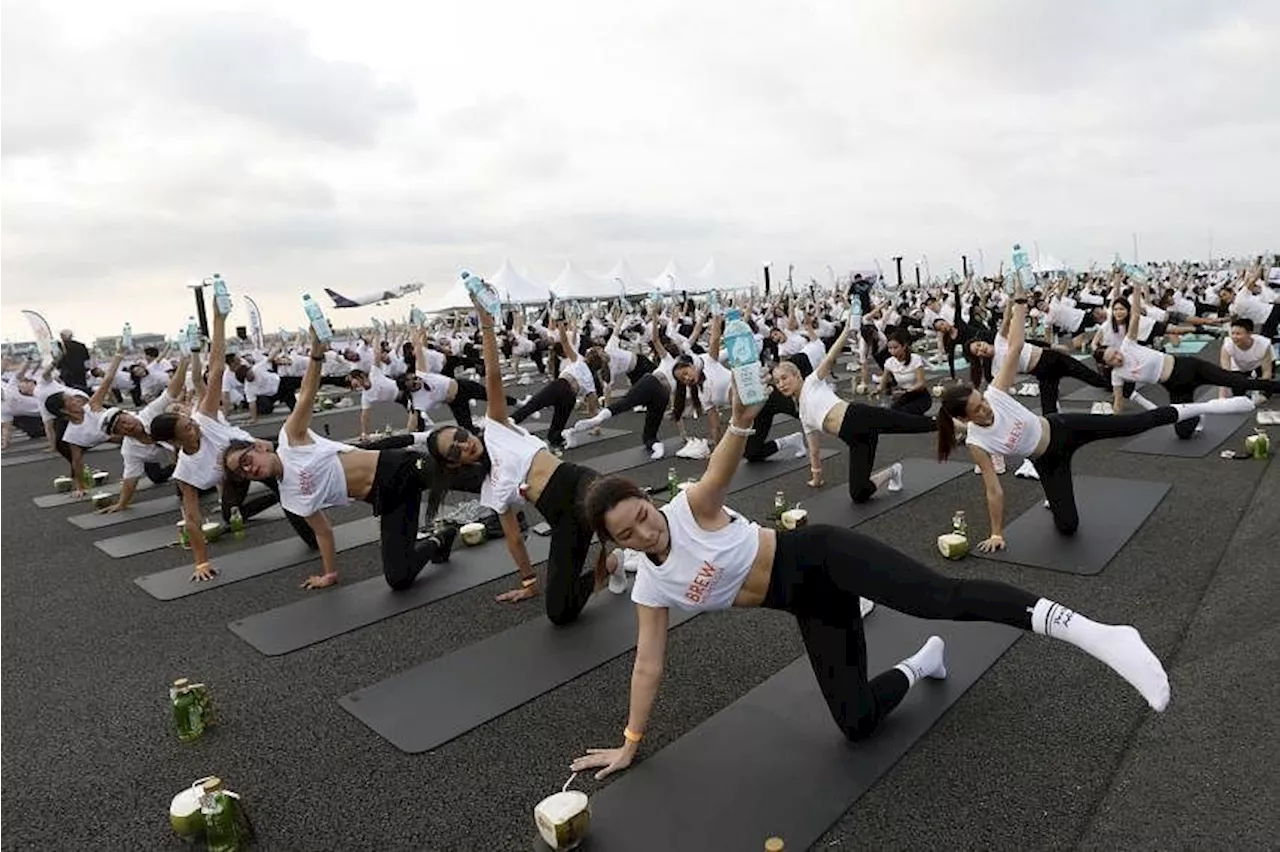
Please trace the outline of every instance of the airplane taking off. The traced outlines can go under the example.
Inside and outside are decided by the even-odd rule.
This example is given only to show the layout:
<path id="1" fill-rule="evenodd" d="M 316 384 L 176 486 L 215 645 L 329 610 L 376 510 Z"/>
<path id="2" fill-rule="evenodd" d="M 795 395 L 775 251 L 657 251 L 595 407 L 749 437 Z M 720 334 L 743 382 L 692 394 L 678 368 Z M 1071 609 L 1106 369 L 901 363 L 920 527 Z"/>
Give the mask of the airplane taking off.
<path id="1" fill-rule="evenodd" d="M 378 291 L 374 293 L 356 297 L 347 297 L 331 289 L 326 288 L 325 291 L 333 301 L 335 308 L 351 308 L 370 305 L 380 305 L 409 294 L 421 291 L 423 287 L 422 283 L 404 284 L 394 289 Z"/>

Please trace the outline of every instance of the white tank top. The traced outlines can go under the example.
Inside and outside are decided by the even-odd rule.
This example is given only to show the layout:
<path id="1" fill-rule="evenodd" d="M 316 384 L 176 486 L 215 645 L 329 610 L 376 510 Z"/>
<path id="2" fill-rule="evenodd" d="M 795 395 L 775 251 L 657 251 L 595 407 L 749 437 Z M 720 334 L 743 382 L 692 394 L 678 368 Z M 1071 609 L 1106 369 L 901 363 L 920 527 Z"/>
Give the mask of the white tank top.
<path id="1" fill-rule="evenodd" d="M 491 464 L 491 469 L 481 486 L 479 501 L 481 505 L 499 513 L 504 512 L 514 504 L 524 503 L 524 499 L 520 492 L 536 454 L 547 447 L 545 443 L 518 425 L 489 420 L 484 431 L 483 439 Z"/>
<path id="2" fill-rule="evenodd" d="M 308 517 L 324 509 L 348 505 L 350 501 L 345 475 L 338 454 L 355 450 L 353 446 L 332 441 L 308 430 L 309 444 L 290 445 L 286 428 L 282 428 L 278 436 L 278 454 L 283 464 L 283 475 L 280 481 L 280 502 L 283 508 L 299 516 Z"/>
<path id="3" fill-rule="evenodd" d="M 253 436 L 243 430 L 196 411 L 191 418 L 201 429 L 200 447 L 195 454 L 179 451 L 173 478 L 201 490 L 214 487 L 223 479 L 223 456 L 232 440 L 255 440 Z"/>
<path id="4" fill-rule="evenodd" d="M 833 408 L 842 401 L 831 387 L 814 372 L 805 379 L 799 399 L 798 408 L 803 429 L 806 433 L 821 432 L 827 415 Z"/>
<path id="5" fill-rule="evenodd" d="M 640 554 L 639 567 L 631 598 L 635 603 L 652 607 L 673 607 L 693 611 L 728 609 L 748 576 L 759 549 L 759 525 L 726 507 L 731 522 L 717 531 L 708 531 L 698 525 L 688 504 L 687 494 L 683 492 L 660 510 L 669 523 L 671 549 L 664 563 L 656 566 L 645 554 Z"/>
<path id="6" fill-rule="evenodd" d="M 967 443 L 974 444 L 991 454 L 1028 457 L 1032 456 L 1042 437 L 1043 429 L 1039 416 L 1023 406 L 1004 391 L 994 386 L 989 386 L 983 395 L 993 411 L 994 418 L 991 426 L 981 426 L 971 421 L 968 425 Z"/>

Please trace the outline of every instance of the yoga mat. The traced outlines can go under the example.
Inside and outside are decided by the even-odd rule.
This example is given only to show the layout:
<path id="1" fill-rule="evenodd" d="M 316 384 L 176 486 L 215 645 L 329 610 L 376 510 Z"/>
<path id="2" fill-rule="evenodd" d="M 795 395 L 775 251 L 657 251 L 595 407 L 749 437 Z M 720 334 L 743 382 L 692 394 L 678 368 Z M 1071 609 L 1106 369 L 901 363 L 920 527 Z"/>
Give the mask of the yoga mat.
<path id="1" fill-rule="evenodd" d="M 1204 429 L 1185 439 L 1179 438 L 1171 425 L 1160 426 L 1149 430 L 1133 438 L 1121 447 L 1123 452 L 1186 458 L 1201 458 L 1215 450 L 1249 420 L 1252 412 L 1236 414 L 1218 414 L 1202 415 L 1199 420 Z"/>
<path id="2" fill-rule="evenodd" d="M 340 699 L 342 706 L 401 750 L 411 753 L 429 750 L 633 649 L 637 634 L 635 610 L 628 595 L 616 596 L 600 593 L 591 601 L 574 624 L 558 628 L 540 617 L 471 646 L 427 662 Z M 731 482 L 730 494 L 808 463 L 804 458 L 744 465 Z M 697 614 L 671 609 L 669 627 L 686 622 Z M 419 699 L 424 695 L 451 695 L 450 702 L 435 701 L 425 708 Z"/>
<path id="3" fill-rule="evenodd" d="M 788 849 L 807 850 L 867 790 L 890 769 L 1022 634 L 1004 625 L 919 620 L 879 606 L 865 621 L 869 673 L 882 672 L 916 651 L 930 635 L 940 635 L 946 643 L 947 680 L 927 680 L 917 685 L 871 737 L 855 744 L 847 741 L 832 719 L 806 656 L 801 658 L 654 755 L 645 757 L 592 796 L 592 826 L 584 850 L 619 852 L 738 850 L 762 849 L 766 837 L 784 837 Z M 566 744 L 566 762 L 590 743 Z M 651 724 L 664 724 L 660 714 Z"/>
<path id="4" fill-rule="evenodd" d="M 339 705 L 406 754 L 431 750 L 635 648 L 637 633 L 636 609 L 629 596 L 604 593 L 597 594 L 571 626 L 557 628 L 544 618 L 536 618 L 477 643 L 422 664 L 340 698 Z M 696 614 L 671 609 L 669 628 L 687 621 Z"/>
<path id="5" fill-rule="evenodd" d="M 91 495 L 100 493 L 118 495 L 121 487 L 121 483 L 117 476 L 116 481 L 109 482 L 101 487 L 91 489 L 82 497 L 76 497 L 72 492 L 48 494 L 32 498 L 35 505 L 41 508 L 47 508 L 64 506 L 82 502 L 88 505 Z M 148 479 L 139 480 L 135 493 L 148 490 L 157 486 Z"/>
<path id="6" fill-rule="evenodd" d="M 678 438 L 671 438 L 662 442 L 664 446 L 664 455 L 662 459 L 655 460 L 650 457 L 650 449 L 640 446 L 633 446 L 626 449 L 589 459 L 586 465 L 603 475 L 615 474 L 641 466 L 652 461 L 660 461 L 675 457 L 675 453 L 682 447 L 684 442 Z"/>
<path id="7" fill-rule="evenodd" d="M 1210 340 L 1190 340 L 1185 337 L 1178 344 L 1166 343 L 1164 347 L 1165 354 L 1186 355 L 1199 353 L 1203 349 L 1212 341 Z"/>
<path id="8" fill-rule="evenodd" d="M 1066 402 L 1090 404 L 1094 402 L 1114 402 L 1114 391 L 1104 390 L 1088 385 L 1075 391 L 1060 398 L 1060 402 Z"/>
<path id="9" fill-rule="evenodd" d="M 499 540 L 492 540 L 478 547 L 468 548 L 459 541 L 447 564 L 427 564 L 411 588 L 398 592 L 389 588 L 384 577 L 378 576 L 349 585 L 341 585 L 290 604 L 231 622 L 229 629 L 267 657 L 283 655 L 426 605 L 512 573 L 516 570 L 506 546 Z M 535 564 L 547 560 L 551 539 L 540 536 L 527 536 L 526 543 L 531 562 Z"/>
<path id="10" fill-rule="evenodd" d="M 928 459 L 907 458 L 900 460 L 904 470 L 904 488 L 898 492 L 891 492 L 881 487 L 868 502 L 858 504 L 853 502 L 845 484 L 824 490 L 808 500 L 800 500 L 800 507 L 809 511 L 808 522 L 852 527 L 876 517 L 972 470 L 972 465 L 958 462 L 939 463 Z M 940 518 L 938 527 L 943 530 L 949 526 L 949 518 Z"/>
<path id="11" fill-rule="evenodd" d="M 0 459 L 0 467 L 18 466 L 45 461 L 56 460 L 66 465 L 67 461 L 61 454 L 54 452 L 35 451 L 16 455 L 6 455 Z M 110 450 L 118 450 L 119 444 L 107 441 L 90 448 L 83 449 L 86 455 L 104 452 Z"/>
<path id="12" fill-rule="evenodd" d="M 778 453 L 767 459 L 755 462 L 742 462 L 730 482 L 728 494 L 747 489 L 796 470 L 808 467 L 809 461 L 808 456 L 797 458 L 788 453 Z M 820 458 L 824 461 L 839 454 L 837 450 L 824 447 L 820 451 Z"/>
<path id="13" fill-rule="evenodd" d="M 1081 575 L 1095 575 L 1101 572 L 1161 502 L 1170 488 L 1169 484 L 1137 480 L 1084 476 L 1076 476 L 1073 481 L 1075 500 L 1080 520 L 1078 532 L 1071 536 L 1062 535 L 1054 528 L 1052 513 L 1038 497 L 1035 505 L 1005 527 L 1004 536 L 1007 546 L 1005 550 L 989 554 L 978 553 L 976 545 L 983 537 L 979 531 L 971 530 L 971 554 L 981 558 Z"/>
<path id="14" fill-rule="evenodd" d="M 68 521 L 79 528 L 88 530 L 104 528 L 172 512 L 181 512 L 181 502 L 177 496 L 170 495 L 152 500 L 132 503 L 123 510 L 113 513 L 92 512 L 68 517 Z M 262 484 L 253 481 L 247 493 L 251 496 L 267 490 Z"/>
<path id="15" fill-rule="evenodd" d="M 157 600 L 168 601 L 216 588 L 319 558 L 319 551 L 310 549 L 298 536 L 285 539 L 219 556 L 213 544 L 212 560 L 218 573 L 213 579 L 199 583 L 191 581 L 192 567 L 190 561 L 164 571 L 136 578 L 133 582 Z M 370 517 L 333 526 L 336 551 L 341 552 L 379 540 L 379 528 L 377 518 Z"/>
<path id="16" fill-rule="evenodd" d="M 94 542 L 94 546 L 114 558 L 124 558 L 172 546 L 177 546 L 176 520 L 172 525 L 134 532 Z M 285 517 L 283 510 L 278 504 L 270 507 L 246 522 L 249 529 L 263 522 L 281 520 Z M 217 560 L 217 549 L 219 541 L 209 543 L 212 559 Z M 223 536 L 230 538 L 230 532 L 224 529 Z"/>
<path id="17" fill-rule="evenodd" d="M 574 439 L 576 443 L 571 449 L 576 449 L 631 434 L 630 430 L 605 427 L 599 427 L 600 435 L 595 435 L 590 432 L 574 434 Z M 569 433 L 567 428 L 564 434 L 567 440 Z"/>

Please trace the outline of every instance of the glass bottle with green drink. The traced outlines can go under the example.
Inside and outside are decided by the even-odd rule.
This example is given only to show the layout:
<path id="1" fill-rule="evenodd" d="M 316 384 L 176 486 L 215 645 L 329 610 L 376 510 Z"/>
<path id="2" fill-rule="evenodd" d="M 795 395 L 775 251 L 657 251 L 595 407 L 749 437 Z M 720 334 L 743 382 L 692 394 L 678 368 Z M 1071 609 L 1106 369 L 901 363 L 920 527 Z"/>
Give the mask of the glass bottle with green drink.
<path id="1" fill-rule="evenodd" d="M 774 520 L 776 525 L 781 525 L 782 516 L 787 510 L 787 505 L 784 491 L 777 491 L 774 498 L 773 509 Z"/>
<path id="2" fill-rule="evenodd" d="M 87 463 L 83 465 L 81 472 L 81 485 L 85 488 L 92 488 L 94 485 L 94 477 L 92 468 Z"/>
<path id="3" fill-rule="evenodd" d="M 669 494 L 669 499 L 674 500 L 679 493 L 679 478 L 675 467 L 670 467 L 668 472 L 667 483 Z"/>
<path id="4" fill-rule="evenodd" d="M 199 694 L 191 689 L 188 679 L 182 678 L 174 681 L 170 691 L 171 706 L 178 737 L 181 742 L 190 742 L 202 736 L 205 729 L 203 711 L 204 705 Z"/>
<path id="5" fill-rule="evenodd" d="M 230 513 L 229 528 L 235 538 L 238 539 L 243 538 L 245 529 L 245 524 L 243 516 L 239 506 L 233 506 Z"/>
<path id="6" fill-rule="evenodd" d="M 201 811 L 204 819 L 206 848 L 209 852 L 238 852 L 241 848 L 241 834 L 236 812 L 237 804 L 224 788 L 220 778 L 212 777 L 204 781 L 201 799 Z"/>

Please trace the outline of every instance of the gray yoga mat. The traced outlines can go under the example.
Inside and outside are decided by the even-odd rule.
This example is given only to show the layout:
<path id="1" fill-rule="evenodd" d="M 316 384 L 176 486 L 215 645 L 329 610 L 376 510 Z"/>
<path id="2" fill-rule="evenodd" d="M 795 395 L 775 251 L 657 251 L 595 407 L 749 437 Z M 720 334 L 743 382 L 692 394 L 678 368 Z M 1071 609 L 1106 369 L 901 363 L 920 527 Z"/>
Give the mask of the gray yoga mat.
<path id="1" fill-rule="evenodd" d="M 117 478 L 114 482 L 109 482 L 102 486 L 87 491 L 85 497 L 76 497 L 72 492 L 62 493 L 56 493 L 34 497 L 33 501 L 39 508 L 50 508 L 82 503 L 89 505 L 89 500 L 92 495 L 100 493 L 118 495 L 121 487 L 121 481 Z M 148 490 L 157 486 L 148 479 L 143 479 L 138 484 L 135 491 L 139 492 Z"/>
<path id="2" fill-rule="evenodd" d="M 612 428 L 608 427 L 599 427 L 600 434 L 597 435 L 590 432 L 576 434 L 573 439 L 577 442 L 573 448 L 576 449 L 604 441 L 632 434 L 630 430 Z M 565 433 L 566 439 L 569 435 L 567 429 Z"/>
<path id="3" fill-rule="evenodd" d="M 1081 388 L 1060 398 L 1060 402 L 1067 402 L 1083 404 L 1091 404 L 1095 402 L 1114 402 L 1114 392 L 1101 390 L 1088 384 Z"/>
<path id="4" fill-rule="evenodd" d="M 39 462 L 56 460 L 65 465 L 67 461 L 61 454 L 54 452 L 35 451 L 14 455 L 6 455 L 0 458 L 0 467 L 20 466 Z M 85 454 L 89 455 L 119 449 L 119 444 L 111 442 L 104 442 L 93 447 L 85 449 Z"/>
<path id="5" fill-rule="evenodd" d="M 1237 414 L 1213 414 L 1200 416 L 1200 420 L 1203 430 L 1186 439 L 1179 438 L 1171 425 L 1156 427 L 1137 436 L 1120 447 L 1123 452 L 1186 458 L 1202 458 L 1215 450 L 1250 419 L 1252 412 Z"/>
<path id="6" fill-rule="evenodd" d="M 650 450 L 642 446 L 633 446 L 626 449 L 592 458 L 585 463 L 594 470 L 603 475 L 617 474 L 641 466 L 655 460 L 650 457 Z M 683 441 L 677 437 L 663 441 L 664 453 L 663 460 L 675 458 L 675 453 L 682 447 Z"/>
<path id="7" fill-rule="evenodd" d="M 556 627 L 544 618 L 537 618 L 472 645 L 417 666 L 340 698 L 339 705 L 406 754 L 431 750 L 635 648 L 637 633 L 636 609 L 628 595 L 600 594 L 594 598 L 570 627 Z M 670 610 L 669 628 L 685 622 L 696 614 Z"/>
<path id="8" fill-rule="evenodd" d="M 447 564 L 427 564 L 411 588 L 399 592 L 391 590 L 381 575 L 349 585 L 339 585 L 291 604 L 231 622 L 229 629 L 265 656 L 278 656 L 321 642 L 429 604 L 514 572 L 515 566 L 505 545 L 499 540 L 491 540 L 478 547 L 469 548 L 459 542 Z M 550 546 L 550 538 L 531 534 L 525 540 L 533 564 L 546 561 Z"/>
<path id="9" fill-rule="evenodd" d="M 152 500 L 137 502 L 131 502 L 129 506 L 119 512 L 111 513 L 92 512 L 68 517 L 68 521 L 82 529 L 100 529 L 168 513 L 181 511 L 181 504 L 178 496 L 170 495 Z M 253 496 L 266 490 L 265 486 L 257 482 L 252 482 L 247 495 Z"/>
<path id="10" fill-rule="evenodd" d="M 188 596 L 320 558 L 318 551 L 310 549 L 296 535 L 289 538 L 219 556 L 215 549 L 212 555 L 218 574 L 211 580 L 197 583 L 191 581 L 192 567 L 189 561 L 168 570 L 136 578 L 135 584 L 156 599 L 166 601 Z M 368 517 L 334 526 L 336 551 L 341 552 L 379 540 L 379 528 L 377 518 Z"/>
<path id="11" fill-rule="evenodd" d="M 559 629 L 540 617 L 474 645 L 425 663 L 341 699 L 343 706 L 400 749 L 411 753 L 431 749 L 633 649 L 637 638 L 634 608 L 628 597 L 601 594 L 587 606 L 579 620 Z M 805 465 L 806 459 L 788 459 L 742 466 L 730 484 L 730 494 Z M 433 707 L 422 707 L 417 697 L 430 694 L 454 696 L 449 702 L 432 702 Z M 683 623 L 696 614 L 671 610 L 670 626 Z"/>
<path id="12" fill-rule="evenodd" d="M 770 835 L 784 838 L 788 849 L 806 850 L 923 735 L 1022 634 L 1004 625 L 918 620 L 879 606 L 865 621 L 869 673 L 882 672 L 916 651 L 930 635 L 940 635 L 946 643 L 947 680 L 927 680 L 917 685 L 871 737 L 859 743 L 848 743 L 832 719 L 806 657 L 799 659 L 656 754 L 638 762 L 592 797 L 593 819 L 585 850 L 695 852 L 760 849 Z M 671 807 L 672 802 L 697 803 L 697 807 Z M 660 818 L 636 818 L 660 813 Z"/>
<path id="13" fill-rule="evenodd" d="M 1059 533 L 1053 523 L 1052 512 L 1039 501 L 1005 528 L 1006 549 L 992 554 L 979 554 L 976 545 L 982 535 L 971 530 L 971 553 L 981 558 L 1081 575 L 1094 575 L 1101 572 L 1156 508 L 1170 489 L 1170 484 L 1126 479 L 1084 476 L 1076 476 L 1073 480 L 1075 499 L 1080 521 L 1076 535 L 1066 536 Z"/>
<path id="14" fill-rule="evenodd" d="M 177 546 L 176 521 L 172 525 L 134 532 L 94 542 L 96 547 L 114 558 L 125 558 L 172 546 Z M 285 519 L 284 511 L 278 504 L 268 508 L 247 522 L 247 528 L 250 530 L 264 522 Z M 217 560 L 218 542 L 211 542 L 210 547 L 211 558 Z M 222 534 L 230 539 L 229 531 Z"/>
<path id="15" fill-rule="evenodd" d="M 831 524 L 849 527 L 858 525 L 893 509 L 943 484 L 972 471 L 972 465 L 958 462 L 939 463 L 928 459 L 907 458 L 901 460 L 904 471 L 904 488 L 898 492 L 891 492 L 884 488 L 879 489 L 869 501 L 859 504 L 853 502 L 844 484 L 823 491 L 809 499 L 800 501 L 800 508 L 809 510 L 809 523 Z M 939 518 L 939 529 L 946 528 L 950 518 Z"/>

